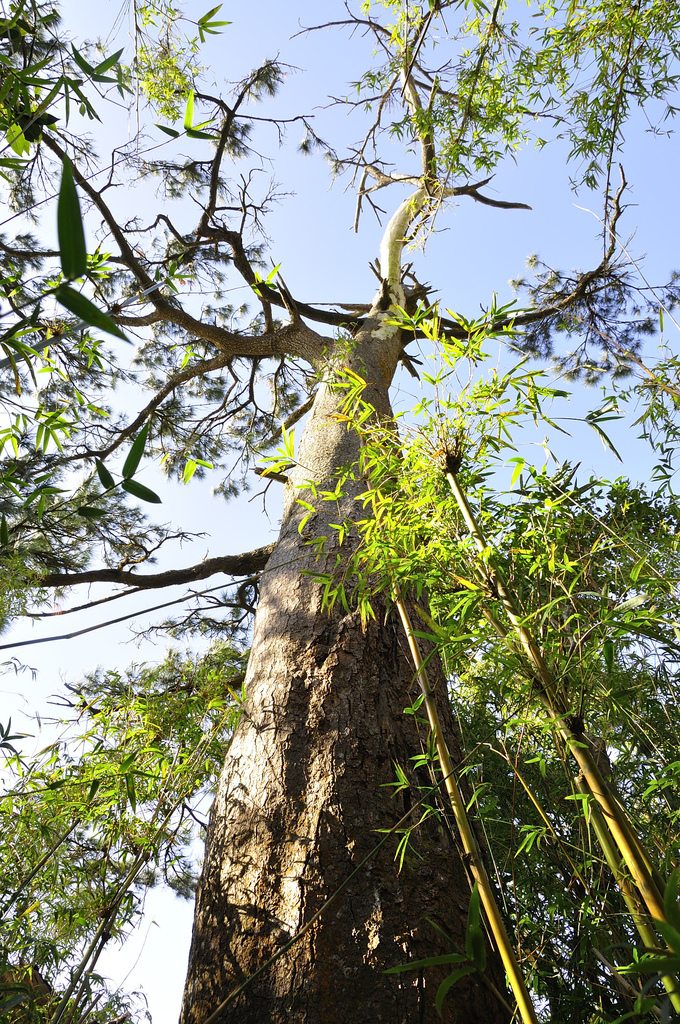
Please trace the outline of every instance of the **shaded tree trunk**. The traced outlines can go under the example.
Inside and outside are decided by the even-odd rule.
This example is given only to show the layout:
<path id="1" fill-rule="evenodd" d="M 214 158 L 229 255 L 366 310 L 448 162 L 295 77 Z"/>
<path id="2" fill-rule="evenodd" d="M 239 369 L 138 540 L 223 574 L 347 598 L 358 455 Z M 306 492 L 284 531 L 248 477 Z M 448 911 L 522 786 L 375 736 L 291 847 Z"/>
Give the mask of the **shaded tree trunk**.
<path id="1" fill-rule="evenodd" d="M 307 423 L 287 492 L 280 539 L 263 577 L 247 679 L 245 710 L 229 750 L 211 816 L 203 874 L 199 888 L 182 1024 L 202 1024 L 235 986 L 262 964 L 306 922 L 409 806 L 410 793 L 392 797 L 396 762 L 413 778 L 412 760 L 422 749 L 414 718 L 402 713 L 417 695 L 405 637 L 393 616 L 380 615 L 363 632 L 358 613 L 328 615 L 321 607 L 321 586 L 301 570 L 320 568 L 298 527 L 304 510 L 295 502 L 305 481 L 329 482 L 337 468 L 357 461 L 358 436 L 333 419 L 339 396 L 323 385 Z M 394 857 L 397 840 L 389 842 L 309 934 L 258 978 L 222 1015 L 233 1024 L 361 1024 L 380 1020 L 392 1024 L 429 1024 L 438 1019 L 433 997 L 448 968 L 386 976 L 385 969 L 410 960 L 465 950 L 464 932 L 470 888 L 454 836 L 432 815 L 419 829 L 400 873 Z M 384 324 L 376 304 L 375 314 L 341 360 L 372 383 L 365 396 L 381 415 L 389 414 L 388 388 L 400 353 L 399 331 Z M 476 974 L 453 987 L 444 1014 L 449 1021 L 508 1021 L 502 1002 Z M 328 536 L 328 561 L 333 564 L 338 550 L 331 524 L 351 508 L 352 484 L 339 509 L 335 502 L 314 502 L 319 510 L 303 531 L 306 536 Z M 455 759 L 454 722 L 443 686 L 438 687 L 440 710 Z M 492 954 L 487 976 L 504 992 L 502 973 Z M 449 943 L 430 921 L 451 935 Z M 354 494 L 366 488 L 357 480 Z"/>

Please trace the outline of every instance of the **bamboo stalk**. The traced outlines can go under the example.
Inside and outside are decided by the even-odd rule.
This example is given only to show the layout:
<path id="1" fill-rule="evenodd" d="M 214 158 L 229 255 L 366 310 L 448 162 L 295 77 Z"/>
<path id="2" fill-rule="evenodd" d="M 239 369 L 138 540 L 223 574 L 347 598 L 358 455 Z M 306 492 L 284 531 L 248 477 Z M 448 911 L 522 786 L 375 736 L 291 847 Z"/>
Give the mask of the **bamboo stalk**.
<path id="1" fill-rule="evenodd" d="M 631 885 L 628 876 L 621 871 L 620 858 L 617 853 L 617 848 L 598 803 L 590 803 L 589 812 L 595 833 L 608 865 L 621 891 L 624 901 L 646 948 L 654 948 L 657 944 L 657 937 L 645 908 L 640 902 L 639 896 Z M 680 1012 L 680 990 L 677 978 L 671 975 L 662 975 L 661 979 L 675 1010 Z M 485 608 L 483 614 L 502 639 L 509 644 L 508 632 L 490 610 Z M 594 796 L 584 778 L 580 777 L 574 781 L 577 788 L 583 795 Z M 664 884 L 658 871 L 650 864 L 650 870 L 660 886 Z M 532 796 L 520 774 L 516 773 L 530 796 Z"/>
<path id="2" fill-rule="evenodd" d="M 396 603 L 407 637 L 430 726 L 435 739 L 439 760 L 451 806 L 471 872 L 477 883 L 481 899 L 490 929 L 496 941 L 510 985 L 514 994 L 521 1017 L 525 1024 L 539 1024 L 520 968 L 496 903 L 490 881 L 481 857 L 477 843 L 468 820 L 463 799 L 456 781 L 448 747 L 445 740 L 435 701 L 412 627 L 408 612 L 400 596 L 396 594 Z"/>
<path id="3" fill-rule="evenodd" d="M 533 636 L 523 624 L 520 610 L 499 569 L 488 563 L 489 578 L 513 626 L 528 659 L 538 678 L 540 698 L 580 769 L 593 796 L 600 806 L 604 818 L 651 916 L 666 921 L 663 898 L 664 884 L 629 822 L 624 811 L 605 782 L 593 757 L 584 742 L 574 730 L 559 697 L 552 675 Z M 480 553 L 487 551 L 489 547 L 455 474 L 446 470 L 446 476 L 467 527 Z"/>
<path id="4" fill-rule="evenodd" d="M 589 807 L 590 820 L 608 865 L 620 889 L 622 896 L 645 947 L 652 948 L 657 945 L 657 938 L 652 925 L 637 895 L 625 873 L 621 871 L 620 860 L 606 822 L 597 804 L 591 803 Z M 680 989 L 677 979 L 671 975 L 662 975 L 661 979 L 675 1010 L 680 1012 Z M 576 777 L 575 784 L 577 790 L 584 795 L 591 795 L 588 785 L 582 777 Z"/>
<path id="5" fill-rule="evenodd" d="M 643 857 L 652 877 L 655 881 L 659 892 L 663 892 L 665 888 L 665 883 L 659 872 L 651 862 L 643 848 L 632 832 L 633 839 L 638 844 L 641 857 Z M 488 609 L 484 607 L 483 612 L 485 617 L 503 640 L 512 648 L 512 644 L 507 631 L 497 617 Z M 565 737 L 564 733 L 561 734 L 563 739 L 574 753 L 578 747 L 585 749 L 583 742 L 578 740 L 573 731 L 569 728 L 569 734 Z M 616 803 L 617 806 L 620 806 L 614 795 L 610 792 L 609 788 L 603 779 L 602 784 L 606 791 Z M 611 834 L 607 828 L 607 834 L 611 842 Z M 588 787 L 588 793 L 593 796 L 592 791 Z M 602 779 L 601 774 L 595 765 L 596 770 Z M 606 822 L 602 818 L 604 827 L 606 828 Z M 549 705 L 547 709 L 550 714 L 551 710 Z M 563 716 L 563 724 L 565 724 L 564 720 L 567 716 Z M 544 692 L 539 695 L 544 698 Z M 602 813 L 598 807 L 599 814 Z M 624 825 L 626 824 L 624 816 Z"/>

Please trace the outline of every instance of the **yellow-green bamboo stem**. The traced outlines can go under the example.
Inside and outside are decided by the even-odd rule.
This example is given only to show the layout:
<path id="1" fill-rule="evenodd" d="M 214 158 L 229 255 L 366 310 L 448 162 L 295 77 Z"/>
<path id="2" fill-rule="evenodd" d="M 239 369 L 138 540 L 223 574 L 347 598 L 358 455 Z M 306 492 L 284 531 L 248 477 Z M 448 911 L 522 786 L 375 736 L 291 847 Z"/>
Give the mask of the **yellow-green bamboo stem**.
<path id="1" fill-rule="evenodd" d="M 580 739 L 561 721 L 556 719 L 556 724 L 579 766 L 591 792 L 599 804 L 609 829 L 640 892 L 652 917 L 665 921 L 663 893 L 659 888 L 649 865 L 649 859 L 644 853 L 640 842 L 627 820 L 622 808 L 607 785 L 591 753 Z"/>
<path id="2" fill-rule="evenodd" d="M 591 753 L 570 725 L 551 673 L 534 638 L 523 624 L 520 610 L 499 569 L 488 563 L 488 574 L 540 684 L 539 696 L 580 768 L 592 794 L 599 804 L 614 839 L 652 917 L 665 921 L 663 897 L 663 884 L 630 824 L 624 811 L 605 782 Z M 488 552 L 488 545 L 455 474 L 447 471 L 446 476 L 467 527 L 480 553 Z"/>
<path id="3" fill-rule="evenodd" d="M 622 896 L 645 947 L 652 948 L 656 946 L 658 940 L 651 923 L 627 876 L 621 870 L 620 859 L 605 820 L 597 804 L 591 803 L 589 808 L 590 820 L 608 865 L 620 889 Z M 662 981 L 675 1010 L 680 1012 L 680 990 L 677 979 L 671 975 L 661 975 Z M 575 781 L 576 788 L 582 795 L 591 795 L 585 780 L 579 777 Z"/>
<path id="4" fill-rule="evenodd" d="M 478 885 L 481 900 L 490 929 L 496 941 L 510 985 L 514 994 L 521 1017 L 525 1024 L 538 1024 L 538 1020 L 521 971 L 495 900 L 489 878 L 479 852 L 478 846 L 468 820 L 463 799 L 456 781 L 453 767 L 425 667 L 423 663 L 407 610 L 398 595 L 396 602 L 407 637 L 430 726 L 435 739 L 440 765 L 454 816 L 464 850 L 469 859 L 470 870 Z"/>
<path id="5" fill-rule="evenodd" d="M 568 723 L 568 718 L 564 715 L 560 718 L 553 710 L 552 706 L 546 699 L 546 693 L 542 690 L 539 695 L 557 727 L 561 726 L 560 735 L 575 756 L 577 750 L 585 750 L 583 742 L 577 738 Z M 659 897 L 665 888 L 665 883 L 658 870 L 651 862 L 644 849 L 632 830 L 628 829 L 625 814 L 621 808 L 621 815 L 620 824 L 629 836 L 629 841 L 638 851 L 655 883 Z M 507 631 L 489 609 L 484 608 L 483 613 L 500 637 L 511 647 L 511 642 Z M 601 780 L 601 786 L 614 803 L 615 807 L 621 807 L 603 779 L 590 754 L 591 768 L 591 778 L 593 774 L 592 767 Z M 588 788 L 588 792 L 592 795 L 592 791 Z"/>
<path id="6" fill-rule="evenodd" d="M 625 902 L 637 928 L 646 946 L 654 946 L 656 942 L 656 935 L 652 929 L 645 910 L 626 876 L 621 869 L 621 860 L 606 824 L 605 820 L 597 804 L 590 802 L 588 810 L 589 818 L 606 861 L 620 888 Z M 578 776 L 575 780 L 575 786 L 579 793 L 590 798 L 592 795 L 584 779 Z"/>

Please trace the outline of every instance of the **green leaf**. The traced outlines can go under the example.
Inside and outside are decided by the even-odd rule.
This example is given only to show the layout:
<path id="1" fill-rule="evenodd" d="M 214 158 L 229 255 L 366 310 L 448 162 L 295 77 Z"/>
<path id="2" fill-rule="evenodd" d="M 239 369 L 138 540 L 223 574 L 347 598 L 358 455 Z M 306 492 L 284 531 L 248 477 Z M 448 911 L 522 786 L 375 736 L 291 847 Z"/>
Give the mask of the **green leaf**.
<path id="1" fill-rule="evenodd" d="M 90 506 L 81 506 L 75 509 L 77 514 L 89 519 L 96 519 L 107 515 L 107 511 Z"/>
<path id="2" fill-rule="evenodd" d="M 115 487 L 115 483 L 113 477 L 105 466 L 101 461 L 96 460 L 95 467 L 96 465 L 96 472 L 103 487 L 107 490 L 113 489 Z"/>
<path id="3" fill-rule="evenodd" d="M 127 479 L 132 477 L 136 471 L 141 460 L 149 430 L 149 424 L 148 421 L 135 439 L 126 458 L 122 471 L 123 477 Z"/>
<path id="4" fill-rule="evenodd" d="M 408 962 L 386 970 L 384 973 L 389 974 L 401 973 L 412 970 L 419 969 L 424 967 L 465 962 L 468 958 L 462 954 L 447 954 L 415 961 Z"/>
<path id="5" fill-rule="evenodd" d="M 197 462 L 192 459 L 188 459 L 184 469 L 183 476 L 183 483 L 188 484 L 195 472 L 197 468 Z"/>
<path id="6" fill-rule="evenodd" d="M 18 1005 L 23 1002 L 28 1001 L 29 995 L 27 991 L 22 991 L 15 994 L 0 1002 L 0 1014 L 5 1014 Z"/>
<path id="7" fill-rule="evenodd" d="M 511 487 L 515 484 L 519 478 L 524 468 L 525 464 L 525 460 L 522 458 L 518 458 L 510 461 L 515 461 L 516 465 L 512 475 L 511 482 Z"/>
<path id="8" fill-rule="evenodd" d="M 178 138 L 180 135 L 180 133 L 174 129 L 160 124 L 157 124 L 154 126 L 172 138 Z"/>
<path id="9" fill-rule="evenodd" d="M 655 919 L 654 922 L 655 927 L 675 954 L 680 954 L 680 931 L 667 922 Z"/>
<path id="10" fill-rule="evenodd" d="M 667 883 L 664 895 L 664 906 L 667 922 L 680 933 L 680 907 L 678 903 L 678 889 L 680 885 L 680 869 L 676 868 L 671 874 Z"/>
<path id="11" fill-rule="evenodd" d="M 211 9 L 205 14 L 198 19 L 198 24 L 203 25 L 209 22 L 214 15 L 221 9 L 222 5 L 223 4 L 219 4 Z"/>
<path id="12" fill-rule="evenodd" d="M 480 898 L 477 880 L 475 881 L 471 894 L 466 930 L 466 952 L 468 958 L 480 972 L 484 970 L 486 965 L 486 947 L 483 932 L 480 926 Z"/>
<path id="13" fill-rule="evenodd" d="M 5 515 L 3 512 L 0 522 L 0 545 L 5 546 L 9 545 L 9 534 Z"/>
<path id="14" fill-rule="evenodd" d="M 134 751 L 125 757 L 121 762 L 118 767 L 118 772 L 121 774 L 125 774 L 130 768 L 136 759 L 138 755 L 138 751 Z"/>
<path id="15" fill-rule="evenodd" d="M 152 491 L 137 481 L 129 479 L 125 479 L 122 483 L 123 490 L 145 501 L 152 503 L 161 503 L 162 499 Z"/>
<path id="16" fill-rule="evenodd" d="M 612 451 L 619 462 L 623 463 L 623 460 L 608 436 L 598 423 L 586 416 L 585 421 L 600 437 L 605 447 Z"/>
<path id="17" fill-rule="evenodd" d="M 279 271 L 282 264 L 282 262 L 274 266 L 266 278 L 264 283 L 271 287 L 276 287 L 273 283 L 275 277 Z"/>
<path id="18" fill-rule="evenodd" d="M 57 226 L 61 266 L 65 278 L 72 280 L 84 275 L 87 268 L 87 256 L 81 210 L 70 161 L 64 157 L 57 211 Z"/>
<path id="19" fill-rule="evenodd" d="M 219 138 L 217 135 L 204 132 L 193 129 L 186 129 L 186 136 L 190 138 L 209 140 L 215 141 Z"/>
<path id="20" fill-rule="evenodd" d="M 210 20 L 220 11 L 223 5 L 219 4 L 206 13 L 199 19 L 198 24 L 205 28 L 208 24 L 220 26 L 228 25 L 232 23 L 231 21 L 224 21 L 214 22 Z"/>
<path id="21" fill-rule="evenodd" d="M 55 297 L 70 312 L 89 325 L 113 335 L 129 343 L 129 339 L 108 315 L 103 312 L 83 295 L 70 287 L 62 284 L 55 291 Z"/>
<path id="22" fill-rule="evenodd" d="M 647 556 L 642 556 L 637 562 L 631 571 L 630 576 L 631 581 L 635 583 L 638 579 L 641 571 L 647 560 Z"/>
<path id="23" fill-rule="evenodd" d="M 133 812 L 136 812 L 136 793 L 134 779 L 134 775 L 131 773 L 124 775 L 126 787 L 127 795 Z"/>
<path id="24" fill-rule="evenodd" d="M 665 974 L 677 971 L 680 967 L 680 956 L 673 956 L 669 954 L 668 956 L 654 956 L 644 957 L 638 962 L 627 965 L 618 969 L 623 973 L 628 974 L 643 974 L 645 973 L 654 974 L 658 973 Z"/>
<path id="25" fill-rule="evenodd" d="M 214 34 L 219 34 L 216 29 L 232 23 L 229 21 L 213 21 L 209 20 L 222 8 L 222 3 L 213 8 L 198 20 L 197 25 L 201 42 L 205 43 L 205 33 Z"/>
<path id="26" fill-rule="evenodd" d="M 121 49 L 108 58 L 107 58 L 94 68 L 94 75 L 103 75 L 115 65 L 118 63 L 119 59 L 123 52 L 123 47 Z"/>
<path id="27" fill-rule="evenodd" d="M 437 991 L 435 1002 L 436 1011 L 443 1018 L 442 1009 L 444 1001 L 451 987 L 464 977 L 476 971 L 475 966 L 469 965 L 460 968 L 447 977 L 440 985 Z"/>
<path id="28" fill-rule="evenodd" d="M 85 58 L 78 52 L 73 44 L 72 44 L 71 48 L 74 59 L 79 68 L 88 76 L 91 76 L 95 74 L 95 70 L 93 66 L 89 64 Z"/>
<path id="29" fill-rule="evenodd" d="M 6 136 L 7 143 L 14 152 L 20 157 L 30 154 L 30 144 L 27 140 L 20 126 L 12 123 L 7 127 Z"/>
<path id="30" fill-rule="evenodd" d="M 90 804 L 93 800 L 101 785 L 101 780 L 95 778 L 91 783 L 87 798 L 87 803 Z"/>
<path id="31" fill-rule="evenodd" d="M 188 95 L 184 118 L 184 126 L 187 130 L 191 129 L 193 124 L 194 102 L 194 94 L 191 90 Z"/>
<path id="32" fill-rule="evenodd" d="M 614 644 L 612 640 L 606 640 L 603 645 L 603 653 L 608 675 L 612 674 L 614 662 Z"/>
<path id="33" fill-rule="evenodd" d="M 190 481 L 199 465 L 206 468 L 212 469 L 214 465 L 204 460 L 188 458 L 183 473 L 183 481 L 186 485 Z"/>

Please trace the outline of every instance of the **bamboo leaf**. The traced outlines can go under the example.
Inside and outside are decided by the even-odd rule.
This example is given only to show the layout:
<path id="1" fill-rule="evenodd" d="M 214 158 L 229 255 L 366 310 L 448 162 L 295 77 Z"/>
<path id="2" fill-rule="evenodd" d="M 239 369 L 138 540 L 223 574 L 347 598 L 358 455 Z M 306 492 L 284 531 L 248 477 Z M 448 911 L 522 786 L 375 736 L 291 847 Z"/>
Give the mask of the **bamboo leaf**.
<path id="1" fill-rule="evenodd" d="M 89 519 L 97 519 L 107 515 L 107 511 L 90 506 L 81 506 L 76 509 L 77 514 Z"/>
<path id="2" fill-rule="evenodd" d="M 130 479 L 125 479 L 122 483 L 122 488 L 127 492 L 142 500 L 152 503 L 162 503 L 162 499 L 154 492 L 137 481 Z"/>
<path id="3" fill-rule="evenodd" d="M 680 956 L 654 956 L 644 957 L 638 962 L 619 968 L 623 974 L 654 974 L 658 973 L 665 974 L 676 971 L 680 969 Z"/>
<path id="4" fill-rule="evenodd" d="M 109 316 L 102 311 L 83 295 L 67 285 L 61 284 L 55 291 L 55 296 L 60 303 L 73 314 L 85 323 L 115 336 L 127 342 L 128 338 Z"/>
<path id="5" fill-rule="evenodd" d="M 186 130 L 187 137 L 197 139 L 216 141 L 220 137 L 213 133 L 209 133 L 190 128 Z"/>
<path id="6" fill-rule="evenodd" d="M 183 474 L 183 481 L 186 485 L 190 481 L 196 471 L 197 467 L 201 466 L 205 468 L 212 469 L 213 468 L 213 464 L 201 459 L 188 458 Z"/>
<path id="7" fill-rule="evenodd" d="M 36 900 L 30 905 L 24 909 L 18 917 L 17 920 L 27 916 L 40 905 L 40 900 Z"/>
<path id="8" fill-rule="evenodd" d="M 123 47 L 121 49 L 108 58 L 107 58 L 94 68 L 94 75 L 103 75 L 115 65 L 118 61 L 123 52 Z"/>
<path id="9" fill-rule="evenodd" d="M 612 452 L 621 464 L 623 460 L 617 450 L 604 430 L 600 427 L 598 423 L 593 420 L 586 417 L 585 421 L 600 437 L 605 447 L 612 451 Z"/>
<path id="10" fill-rule="evenodd" d="M 25 137 L 23 132 L 20 126 L 15 124 L 10 124 L 7 129 L 6 134 L 6 140 L 11 149 L 20 157 L 30 154 L 30 144 Z"/>
<path id="11" fill-rule="evenodd" d="M 612 640 L 606 640 L 603 645 L 603 653 L 608 675 L 612 674 L 614 662 L 614 644 Z"/>
<path id="12" fill-rule="evenodd" d="M 57 211 L 57 227 L 61 267 L 65 278 L 72 280 L 84 275 L 87 268 L 87 257 L 82 216 L 70 161 L 64 157 Z"/>
<path id="13" fill-rule="evenodd" d="M 15 994 L 0 1002 L 0 1014 L 5 1014 L 18 1005 L 23 1002 L 28 1001 L 29 997 L 28 992 L 23 991 Z"/>
<path id="14" fill-rule="evenodd" d="M 95 71 L 94 67 L 78 52 L 73 44 L 71 47 L 73 57 L 79 68 L 88 76 L 94 75 Z"/>
<path id="15" fill-rule="evenodd" d="M 468 958 L 462 954 L 447 954 L 415 961 L 408 962 L 386 970 L 384 973 L 389 974 L 395 974 L 430 966 L 435 966 L 465 962 Z"/>
<path id="16" fill-rule="evenodd" d="M 134 777 L 135 776 L 131 773 L 124 775 L 128 800 L 133 812 L 136 812 L 136 808 L 137 804 Z"/>
<path id="17" fill-rule="evenodd" d="M 480 898 L 477 880 L 475 881 L 471 894 L 466 930 L 466 949 L 467 957 L 481 973 L 486 967 L 486 949 L 484 937 L 480 924 Z"/>
<path id="18" fill-rule="evenodd" d="M 671 874 L 667 883 L 664 895 L 664 907 L 668 924 L 677 931 L 680 932 L 680 907 L 678 903 L 678 891 L 680 884 L 680 869 L 676 868 Z"/>
<path id="19" fill-rule="evenodd" d="M 194 95 L 193 90 L 188 94 L 184 118 L 184 129 L 190 130 L 193 124 L 194 106 Z"/>
<path id="20" fill-rule="evenodd" d="M 674 953 L 680 954 L 680 930 L 675 927 L 666 921 L 656 920 L 655 918 L 654 923 L 655 927 L 662 936 Z M 669 903 L 674 902 L 674 908 L 677 914 L 677 902 L 672 894 Z M 668 885 L 666 892 L 668 895 Z"/>
<path id="21" fill-rule="evenodd" d="M 115 486 L 115 482 L 109 471 L 101 461 L 97 460 L 95 464 L 97 474 L 102 485 L 107 490 L 113 489 Z"/>
<path id="22" fill-rule="evenodd" d="M 511 478 L 511 487 L 516 483 L 523 471 L 525 464 L 525 460 L 522 458 L 518 458 L 510 461 L 515 461 L 516 465 Z"/>
<path id="23" fill-rule="evenodd" d="M 444 1001 L 450 989 L 462 978 L 476 972 L 476 967 L 469 965 L 460 968 L 447 977 L 440 985 L 437 991 L 435 1002 L 436 1010 L 440 1017 L 443 1017 L 442 1010 Z"/>
<path id="24" fill-rule="evenodd" d="M 640 558 L 631 571 L 630 576 L 631 581 L 635 583 L 638 579 L 641 571 L 647 560 L 646 555 Z"/>
<path id="25" fill-rule="evenodd" d="M 122 469 L 122 474 L 125 479 L 133 477 L 138 467 L 142 457 L 149 430 L 149 423 L 147 423 L 134 440 Z"/>

